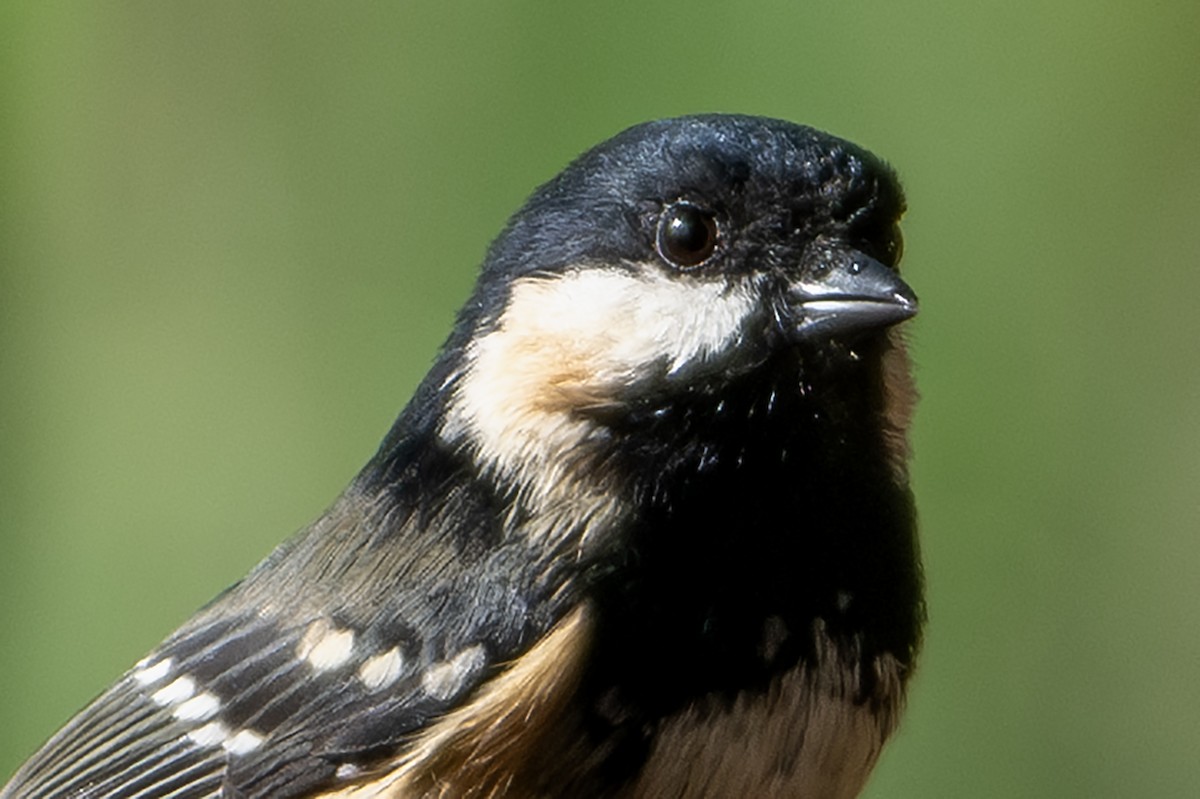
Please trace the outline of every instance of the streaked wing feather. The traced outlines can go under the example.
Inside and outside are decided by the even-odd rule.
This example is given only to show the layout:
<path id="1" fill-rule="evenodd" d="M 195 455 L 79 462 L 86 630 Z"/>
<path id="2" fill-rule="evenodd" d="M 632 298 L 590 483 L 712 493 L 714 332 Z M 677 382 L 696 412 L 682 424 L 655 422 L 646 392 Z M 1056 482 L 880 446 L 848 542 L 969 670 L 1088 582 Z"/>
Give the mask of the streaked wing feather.
<path id="1" fill-rule="evenodd" d="M 124 799 L 165 796 L 189 799 L 210 796 L 281 799 L 335 783 L 340 765 L 352 774 L 396 753 L 419 728 L 462 703 L 502 663 L 518 657 L 554 624 L 571 598 L 550 588 L 549 573 L 518 539 L 502 540 L 492 495 L 477 483 L 447 476 L 464 467 L 455 453 L 413 445 L 425 461 L 422 473 L 459 486 L 455 491 L 425 491 L 419 483 L 404 483 L 409 494 L 400 497 L 389 485 L 366 494 L 355 485 L 319 521 L 279 548 L 241 583 L 207 606 L 71 721 L 22 767 L 0 794 L 0 799 Z"/>
<path id="2" fill-rule="evenodd" d="M 431 696 L 422 686 L 423 666 L 415 662 L 382 690 L 372 690 L 357 673 L 374 648 L 348 656 L 343 664 L 323 670 L 302 656 L 307 624 L 285 624 L 252 613 L 185 627 L 74 718 L 23 767 L 3 794 L 3 799 L 65 797 L 120 799 L 169 796 L 187 799 L 217 795 L 224 784 L 225 795 L 285 797 L 297 795 L 333 779 L 339 764 L 396 747 L 407 733 L 452 706 L 487 675 L 485 666 L 461 675 L 461 685 L 445 696 Z"/>

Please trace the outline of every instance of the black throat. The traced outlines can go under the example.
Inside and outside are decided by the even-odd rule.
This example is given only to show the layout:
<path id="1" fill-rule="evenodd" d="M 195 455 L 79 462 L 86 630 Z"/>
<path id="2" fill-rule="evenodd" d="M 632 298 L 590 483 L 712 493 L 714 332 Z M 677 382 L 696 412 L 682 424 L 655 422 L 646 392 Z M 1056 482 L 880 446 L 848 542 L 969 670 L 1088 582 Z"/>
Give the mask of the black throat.
<path id="1" fill-rule="evenodd" d="M 635 475 L 637 518 L 627 539 L 598 568 L 593 592 L 601 615 L 595 662 L 589 681 L 596 708 L 596 733 L 621 737 L 632 769 L 638 757 L 634 727 L 646 727 L 702 697 L 732 699 L 741 692 L 764 692 L 774 677 L 818 658 L 817 629 L 855 658 L 863 679 L 857 702 L 870 699 L 873 659 L 889 653 L 903 664 L 911 663 L 919 643 L 923 609 L 912 500 L 903 476 L 895 474 L 886 450 L 881 352 L 865 348 L 852 355 L 843 348 L 803 361 L 789 353 L 744 378 L 721 380 L 722 389 L 697 387 L 668 405 L 646 406 L 607 423 L 621 436 L 622 472 Z"/>

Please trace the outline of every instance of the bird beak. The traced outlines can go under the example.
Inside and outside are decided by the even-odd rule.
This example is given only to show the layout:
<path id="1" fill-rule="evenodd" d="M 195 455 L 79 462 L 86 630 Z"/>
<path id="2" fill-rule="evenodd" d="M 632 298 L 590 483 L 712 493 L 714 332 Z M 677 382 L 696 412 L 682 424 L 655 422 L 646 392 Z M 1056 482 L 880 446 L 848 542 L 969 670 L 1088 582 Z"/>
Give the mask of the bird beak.
<path id="1" fill-rule="evenodd" d="M 787 291 L 787 303 L 790 319 L 788 335 L 795 340 L 807 342 L 852 337 L 907 320 L 918 312 L 917 296 L 892 268 L 840 242 L 819 241 L 807 252 L 802 264 L 801 279 L 791 283 Z"/>

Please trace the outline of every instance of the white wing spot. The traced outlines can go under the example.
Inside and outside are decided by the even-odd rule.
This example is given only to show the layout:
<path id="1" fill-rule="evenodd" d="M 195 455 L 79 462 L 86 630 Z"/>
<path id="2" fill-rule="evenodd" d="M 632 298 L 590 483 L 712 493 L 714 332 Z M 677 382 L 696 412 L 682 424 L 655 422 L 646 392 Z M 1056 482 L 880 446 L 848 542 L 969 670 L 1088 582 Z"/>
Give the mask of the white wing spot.
<path id="1" fill-rule="evenodd" d="M 340 764 L 335 773 L 335 777 L 340 780 L 348 780 L 356 778 L 362 774 L 364 770 L 360 767 L 351 763 Z"/>
<path id="2" fill-rule="evenodd" d="M 167 676 L 173 664 L 173 659 L 169 657 L 150 665 L 148 658 L 141 661 L 136 665 L 133 675 L 134 680 L 145 687 L 157 683 Z"/>
<path id="3" fill-rule="evenodd" d="M 390 685 L 400 676 L 404 665 L 403 658 L 397 646 L 389 650 L 373 657 L 364 662 L 357 672 L 360 680 L 367 689 L 372 691 L 381 689 Z"/>
<path id="4" fill-rule="evenodd" d="M 238 755 L 248 754 L 261 746 L 265 739 L 263 735 L 249 729 L 243 729 L 225 740 L 222 745 L 225 750 L 231 754 Z"/>
<path id="5" fill-rule="evenodd" d="M 429 667 L 422 676 L 422 686 L 426 693 L 438 700 L 448 700 L 459 692 L 468 678 L 486 663 L 486 653 L 482 644 L 477 644 L 460 652 L 449 660 L 437 663 Z"/>
<path id="6" fill-rule="evenodd" d="M 228 728 L 220 722 L 211 722 L 187 734 L 187 739 L 197 745 L 205 747 L 214 747 L 225 744 L 229 736 Z"/>
<path id="7" fill-rule="evenodd" d="M 181 703 L 191 698 L 195 692 L 196 685 L 194 679 L 186 675 L 178 678 L 151 695 L 152 701 L 161 706 Z"/>
<path id="8" fill-rule="evenodd" d="M 308 661 L 318 671 L 332 670 L 345 664 L 352 657 L 355 638 L 354 631 L 337 629 L 326 619 L 319 619 L 309 626 L 297 647 L 297 656 Z"/>
<path id="9" fill-rule="evenodd" d="M 183 721 L 201 721 L 206 720 L 216 714 L 220 708 L 220 700 L 210 692 L 204 692 L 185 701 L 174 709 L 173 716 L 177 719 Z"/>

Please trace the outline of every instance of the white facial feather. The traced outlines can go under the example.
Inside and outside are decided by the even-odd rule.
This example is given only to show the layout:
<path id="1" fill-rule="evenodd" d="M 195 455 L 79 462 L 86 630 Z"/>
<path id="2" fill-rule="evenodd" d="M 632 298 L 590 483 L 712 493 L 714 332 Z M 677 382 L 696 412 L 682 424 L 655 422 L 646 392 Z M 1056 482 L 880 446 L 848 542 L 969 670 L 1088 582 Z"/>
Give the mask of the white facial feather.
<path id="1" fill-rule="evenodd" d="M 479 462 L 518 491 L 526 507 L 538 510 L 591 495 L 600 506 L 590 516 L 609 516 L 603 484 L 585 464 L 605 438 L 605 430 L 585 411 L 618 406 L 630 398 L 668 388 L 672 382 L 735 365 L 739 358 L 750 358 L 740 345 L 751 325 L 761 318 L 762 304 L 754 284 L 666 274 L 650 264 L 638 271 L 590 266 L 555 275 L 525 277 L 514 283 L 508 303 L 491 331 L 470 344 L 462 369 L 454 378 L 453 396 L 440 433 L 447 442 L 472 448 Z"/>
<path id="2" fill-rule="evenodd" d="M 571 271 L 559 276 L 527 278 L 517 281 L 497 330 L 480 341 L 479 353 L 483 355 L 509 336 L 542 336 L 544 345 L 591 368 L 591 381 L 600 386 L 619 387 L 666 364 L 668 373 L 675 373 L 688 364 L 710 360 L 726 352 L 757 307 L 757 298 L 742 285 L 667 274 L 652 266 L 637 272 L 593 267 Z"/>

